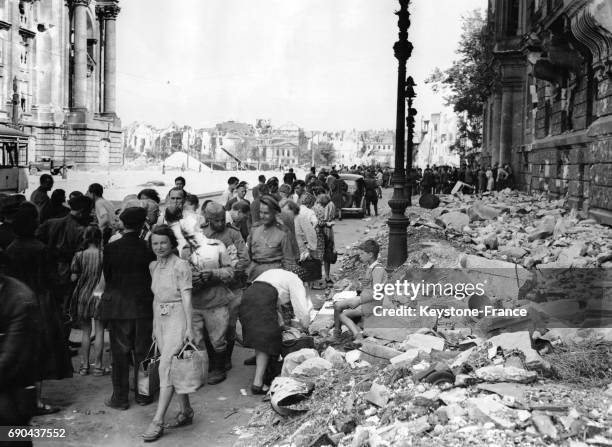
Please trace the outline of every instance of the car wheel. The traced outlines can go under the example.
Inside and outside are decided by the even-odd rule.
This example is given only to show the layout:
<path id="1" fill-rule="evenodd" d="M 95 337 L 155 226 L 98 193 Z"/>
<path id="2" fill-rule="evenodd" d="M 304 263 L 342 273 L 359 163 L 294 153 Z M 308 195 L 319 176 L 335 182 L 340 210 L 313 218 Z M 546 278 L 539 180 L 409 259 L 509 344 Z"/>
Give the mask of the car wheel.
<path id="1" fill-rule="evenodd" d="M 38 173 L 38 169 L 35 167 L 31 167 L 29 171 L 30 174 L 32 175 L 36 175 Z"/>

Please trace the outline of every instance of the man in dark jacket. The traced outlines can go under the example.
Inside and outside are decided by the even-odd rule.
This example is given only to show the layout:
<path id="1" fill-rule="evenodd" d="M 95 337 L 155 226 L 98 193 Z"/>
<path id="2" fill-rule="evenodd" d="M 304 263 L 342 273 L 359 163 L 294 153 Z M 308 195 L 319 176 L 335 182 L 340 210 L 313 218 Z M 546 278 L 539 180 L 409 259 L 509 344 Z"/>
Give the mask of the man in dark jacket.
<path id="1" fill-rule="evenodd" d="M 152 304 L 153 298 L 149 265 L 156 258 L 147 243 L 139 237 L 146 218 L 146 209 L 131 207 L 126 209 L 119 215 L 125 229 L 122 238 L 107 245 L 104 250 L 103 269 L 106 286 L 100 305 L 100 319 L 107 321 L 110 334 L 110 343 L 113 360 L 112 380 L 113 386 L 113 395 L 104 403 L 109 407 L 117 409 L 127 409 L 129 405 L 128 401 L 129 387 L 129 368 L 132 355 L 134 362 L 134 381 L 137 390 L 136 378 L 139 364 L 145 357 L 152 341 Z M 141 405 L 152 403 L 152 398 L 140 396 L 136 390 L 135 402 Z"/>
<path id="2" fill-rule="evenodd" d="M 35 375 L 36 349 L 36 335 L 35 316 L 38 310 L 36 300 L 32 292 L 22 283 L 12 278 L 1 275 L 0 280 L 0 426 L 26 426 L 34 414 L 36 403 Z M 25 441 L 10 445 L 32 445 L 31 441 Z"/>
<path id="3" fill-rule="evenodd" d="M 67 313 L 68 309 L 68 302 L 71 295 L 72 285 L 70 279 L 71 272 L 70 268 L 74 254 L 81 248 L 83 232 L 88 224 L 93 206 L 93 201 L 85 196 L 78 196 L 71 199 L 69 203 L 71 209 L 70 214 L 61 218 L 49 219 L 39 226 L 36 232 L 36 237 L 48 246 L 52 261 L 55 265 L 55 279 L 52 285 L 53 294 L 57 304 Z"/>

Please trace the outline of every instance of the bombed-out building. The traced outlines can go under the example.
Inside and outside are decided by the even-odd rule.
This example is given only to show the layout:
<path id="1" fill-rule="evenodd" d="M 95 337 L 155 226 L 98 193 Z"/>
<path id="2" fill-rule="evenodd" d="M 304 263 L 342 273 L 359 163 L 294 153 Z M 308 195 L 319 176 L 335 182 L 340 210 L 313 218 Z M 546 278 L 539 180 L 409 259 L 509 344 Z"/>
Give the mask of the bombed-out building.
<path id="1" fill-rule="evenodd" d="M 29 160 L 50 157 L 60 161 L 64 157 L 81 166 L 117 164 L 122 162 L 121 139 L 121 125 L 116 113 L 116 20 L 120 10 L 118 0 L 0 0 L 0 122 L 17 124 L 26 134 L 31 134 L 29 149 Z"/>
<path id="2" fill-rule="evenodd" d="M 489 163 L 511 164 L 521 188 L 533 191 L 547 191 L 554 196 L 568 196 L 571 206 L 586 210 L 600 221 L 612 224 L 612 0 L 490 0 L 488 13 L 494 46 L 493 66 L 497 76 L 484 110 L 483 161 Z"/>

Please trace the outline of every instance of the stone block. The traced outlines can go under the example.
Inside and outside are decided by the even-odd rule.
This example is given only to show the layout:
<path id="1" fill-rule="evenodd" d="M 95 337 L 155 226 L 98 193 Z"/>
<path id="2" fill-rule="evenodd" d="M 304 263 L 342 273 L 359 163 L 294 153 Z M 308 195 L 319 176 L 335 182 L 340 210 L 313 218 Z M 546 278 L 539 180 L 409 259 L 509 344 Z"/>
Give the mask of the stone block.
<path id="1" fill-rule="evenodd" d="M 602 186 L 612 186 L 612 163 L 601 163 L 599 164 L 595 164 L 590 167 L 590 178 L 591 182 L 595 185 Z"/>
<path id="2" fill-rule="evenodd" d="M 612 139 L 606 139 L 591 143 L 587 148 L 584 155 L 584 163 L 593 163 L 612 162 Z"/>
<path id="3" fill-rule="evenodd" d="M 595 208 L 600 208 L 610 210 L 612 209 L 612 187 L 595 185 L 591 185 L 589 199 L 590 197 L 590 205 Z"/>
<path id="4" fill-rule="evenodd" d="M 599 98 L 603 98 L 612 95 L 612 79 L 605 77 L 598 83 L 597 88 L 597 97 Z"/>
<path id="5" fill-rule="evenodd" d="M 607 96 L 607 97 L 597 100 L 596 105 L 596 112 L 599 117 L 604 116 L 612 114 L 612 96 Z"/>
<path id="6" fill-rule="evenodd" d="M 571 196 L 579 197 L 583 197 L 584 190 L 583 186 L 585 182 L 573 180 L 570 180 L 568 184 L 568 191 Z"/>
<path id="7" fill-rule="evenodd" d="M 388 402 L 391 396 L 391 392 L 388 388 L 381 384 L 373 383 L 367 395 L 366 396 L 366 400 L 379 407 L 384 407 Z"/>

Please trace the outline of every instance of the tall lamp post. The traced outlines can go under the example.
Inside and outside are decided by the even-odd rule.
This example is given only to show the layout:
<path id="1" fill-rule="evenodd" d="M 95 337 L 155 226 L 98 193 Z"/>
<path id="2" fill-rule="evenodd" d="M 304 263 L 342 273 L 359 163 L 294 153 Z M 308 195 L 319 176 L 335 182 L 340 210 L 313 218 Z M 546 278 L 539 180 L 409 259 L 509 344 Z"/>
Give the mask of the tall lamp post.
<path id="1" fill-rule="evenodd" d="M 412 176 L 413 160 L 413 154 L 414 144 L 413 144 L 415 124 L 415 118 L 418 111 L 413 107 L 413 101 L 416 96 L 414 88 L 416 85 L 411 75 L 409 76 L 406 82 L 406 91 L 405 91 L 408 108 L 408 116 L 406 119 L 406 124 L 408 131 L 406 157 L 406 185 L 405 190 L 406 198 L 408 202 L 408 206 L 412 205 L 411 199 L 412 197 L 412 188 L 413 180 Z"/>
<path id="2" fill-rule="evenodd" d="M 400 10 L 395 13 L 398 17 L 399 39 L 394 45 L 394 54 L 398 61 L 398 78 L 395 153 L 394 173 L 392 179 L 393 189 L 393 195 L 389 203 L 392 213 L 388 221 L 389 229 L 388 268 L 395 268 L 403 264 L 407 258 L 407 228 L 409 221 L 405 215 L 405 211 L 410 202 L 410 197 L 406 198 L 404 187 L 406 182 L 404 163 L 405 145 L 406 89 L 406 64 L 411 55 L 413 48 L 412 43 L 408 41 L 408 29 L 410 25 L 410 14 L 408 10 L 410 0 L 399 0 Z"/>
<path id="3" fill-rule="evenodd" d="M 69 134 L 69 128 L 68 124 L 66 120 L 64 120 L 62 124 L 62 128 L 63 150 L 63 162 L 61 171 L 62 175 L 62 179 L 67 179 L 66 156 L 66 142 L 68 138 Z"/>

